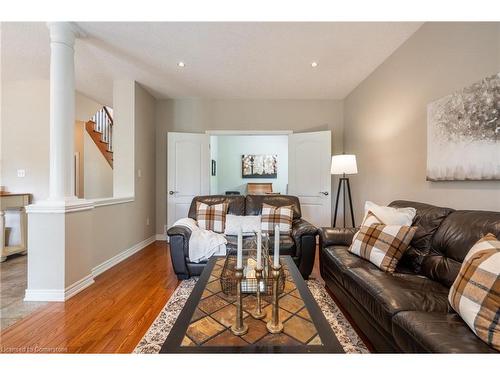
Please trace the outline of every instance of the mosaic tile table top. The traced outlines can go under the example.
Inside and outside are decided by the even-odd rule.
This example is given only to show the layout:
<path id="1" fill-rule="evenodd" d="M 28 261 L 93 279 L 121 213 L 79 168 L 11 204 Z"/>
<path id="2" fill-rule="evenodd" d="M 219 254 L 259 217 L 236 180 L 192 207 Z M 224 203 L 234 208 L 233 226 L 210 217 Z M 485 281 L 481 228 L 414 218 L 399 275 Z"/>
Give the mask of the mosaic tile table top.
<path id="1" fill-rule="evenodd" d="M 256 299 L 255 295 L 249 294 L 243 297 L 244 320 L 248 327 L 248 333 L 240 337 L 232 334 L 230 328 L 235 318 L 235 297 L 224 294 L 221 289 L 220 277 L 225 259 L 224 257 L 213 257 L 207 265 L 161 349 L 162 353 L 215 353 L 219 352 L 296 353 L 306 352 L 319 353 L 344 353 L 342 348 L 290 256 L 280 258 L 284 266 L 286 277 L 284 292 L 280 295 L 279 306 L 280 319 L 284 326 L 283 333 L 272 334 L 267 331 L 266 324 L 271 315 L 271 307 L 269 298 L 263 299 L 263 309 L 267 315 L 261 320 L 252 317 L 251 312 L 255 310 Z"/>

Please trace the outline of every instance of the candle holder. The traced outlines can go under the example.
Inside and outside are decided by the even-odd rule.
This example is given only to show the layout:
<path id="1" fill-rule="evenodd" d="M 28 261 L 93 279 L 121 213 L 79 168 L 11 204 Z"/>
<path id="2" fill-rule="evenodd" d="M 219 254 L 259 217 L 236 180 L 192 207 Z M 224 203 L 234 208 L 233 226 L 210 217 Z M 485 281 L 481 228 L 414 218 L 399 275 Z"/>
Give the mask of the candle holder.
<path id="1" fill-rule="evenodd" d="M 241 336 L 248 332 L 248 325 L 243 322 L 242 296 L 241 289 L 241 282 L 243 278 L 243 268 L 235 268 L 235 277 L 237 281 L 236 296 L 236 310 L 235 323 L 231 327 L 231 331 L 234 335 Z"/>
<path id="2" fill-rule="evenodd" d="M 256 297 L 256 305 L 255 310 L 250 314 L 256 319 L 262 319 L 266 316 L 266 312 L 262 311 L 261 300 L 261 287 L 260 289 L 262 277 L 263 268 L 256 268 L 255 271 L 255 277 L 257 282 Z"/>
<path id="3" fill-rule="evenodd" d="M 275 266 L 271 266 L 272 270 L 273 284 L 272 307 L 272 315 L 271 320 L 268 321 L 267 326 L 268 331 L 273 334 L 283 332 L 283 325 L 279 319 L 279 290 L 278 285 L 279 287 L 279 281 L 281 265 Z"/>

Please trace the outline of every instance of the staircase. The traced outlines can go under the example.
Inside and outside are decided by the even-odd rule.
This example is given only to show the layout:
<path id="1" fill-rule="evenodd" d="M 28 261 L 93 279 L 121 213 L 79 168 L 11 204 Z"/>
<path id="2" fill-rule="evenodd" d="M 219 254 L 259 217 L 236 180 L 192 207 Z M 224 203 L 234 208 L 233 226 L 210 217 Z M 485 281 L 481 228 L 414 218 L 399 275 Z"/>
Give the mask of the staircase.
<path id="1" fill-rule="evenodd" d="M 88 133 L 110 166 L 113 168 L 113 144 L 112 140 L 113 136 L 113 120 L 109 110 L 106 106 L 103 106 L 91 119 L 85 123 L 85 127 Z"/>

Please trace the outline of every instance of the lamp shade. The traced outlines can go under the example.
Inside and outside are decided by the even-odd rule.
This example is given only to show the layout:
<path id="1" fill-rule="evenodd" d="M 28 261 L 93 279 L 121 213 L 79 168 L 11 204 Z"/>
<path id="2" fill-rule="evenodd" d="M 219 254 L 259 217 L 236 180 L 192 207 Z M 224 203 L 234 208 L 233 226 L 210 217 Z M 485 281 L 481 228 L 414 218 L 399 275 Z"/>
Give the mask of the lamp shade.
<path id="1" fill-rule="evenodd" d="M 341 155 L 333 155 L 331 163 L 331 174 L 358 174 L 356 159 L 356 155 L 347 155 L 343 154 Z"/>

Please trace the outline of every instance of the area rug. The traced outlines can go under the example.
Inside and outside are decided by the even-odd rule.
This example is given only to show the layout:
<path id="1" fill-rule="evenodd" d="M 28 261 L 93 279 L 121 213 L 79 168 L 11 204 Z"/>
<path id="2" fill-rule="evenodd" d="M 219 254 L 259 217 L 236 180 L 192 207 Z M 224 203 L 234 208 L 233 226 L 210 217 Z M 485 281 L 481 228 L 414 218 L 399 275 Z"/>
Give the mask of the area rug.
<path id="1" fill-rule="evenodd" d="M 159 352 L 176 320 L 193 289 L 196 283 L 197 279 L 183 280 L 174 292 L 169 300 L 139 343 L 134 350 L 134 353 L 143 354 L 154 354 Z M 325 316 L 337 338 L 346 353 L 369 353 L 368 349 L 335 303 L 329 295 L 322 284 L 317 280 L 308 280 L 307 284 L 311 292 Z"/>

